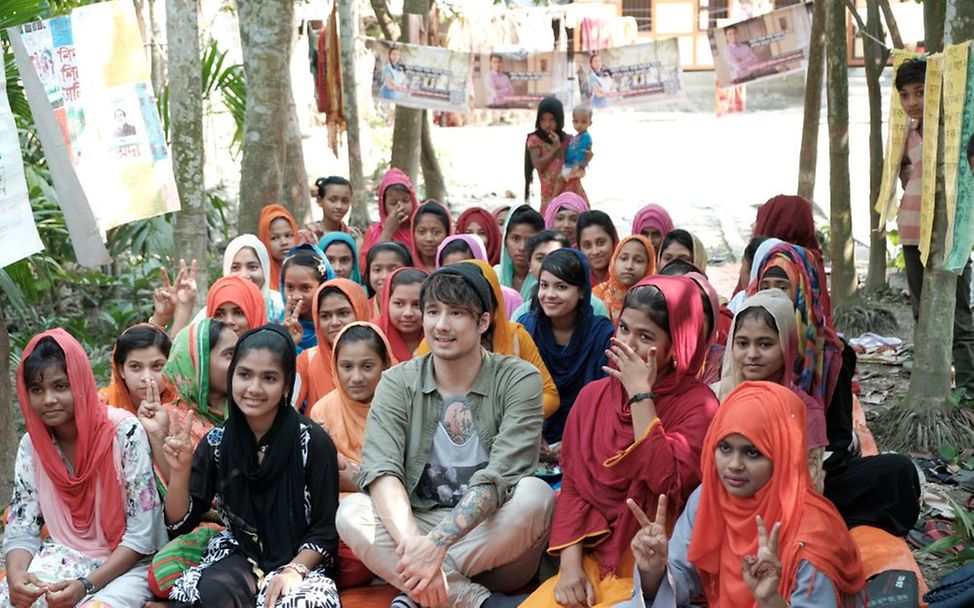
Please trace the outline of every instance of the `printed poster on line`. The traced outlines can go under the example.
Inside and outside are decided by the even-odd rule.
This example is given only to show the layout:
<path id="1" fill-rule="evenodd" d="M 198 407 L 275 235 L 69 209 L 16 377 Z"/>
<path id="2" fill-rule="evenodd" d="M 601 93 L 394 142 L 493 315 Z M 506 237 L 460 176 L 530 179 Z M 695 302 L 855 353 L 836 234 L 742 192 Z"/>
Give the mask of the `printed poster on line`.
<path id="1" fill-rule="evenodd" d="M 590 104 L 595 110 L 619 107 L 636 107 L 678 99 L 683 95 L 681 66 L 678 41 L 675 37 L 652 42 L 578 53 L 574 56 L 582 101 Z"/>
<path id="2" fill-rule="evenodd" d="M 0 268 L 4 267 L 28 256 L 41 251 L 43 247 L 32 214 L 20 148 L 19 136 L 6 91 L 6 79 L 0 79 Z"/>
<path id="3" fill-rule="evenodd" d="M 370 39 L 368 43 L 377 57 L 373 82 L 373 95 L 375 99 L 393 103 L 399 106 L 437 111 L 466 112 L 469 107 L 469 88 L 471 55 L 438 47 L 424 46 Z"/>
<path id="4" fill-rule="evenodd" d="M 88 206 L 102 236 L 111 228 L 180 209 L 172 168 L 172 163 L 156 105 L 142 39 L 132 3 L 119 0 L 77 8 L 70 14 L 9 29 L 21 75 L 30 70 L 42 86 L 25 88 L 33 114 L 45 118 L 38 121 L 38 132 L 47 157 L 59 156 L 65 163 L 51 163 L 56 188 L 61 199 Z M 74 179 L 81 186 L 82 196 L 74 198 L 61 190 Z M 72 172 L 72 176 L 56 175 L 61 171 Z"/>
<path id="5" fill-rule="evenodd" d="M 530 52 L 523 50 L 511 52 L 497 52 L 474 54 L 472 58 L 473 106 L 477 108 L 500 109 L 536 109 L 543 97 L 554 96 L 566 105 L 570 105 L 572 89 L 568 76 L 569 71 L 567 55 L 563 52 Z"/>
<path id="6" fill-rule="evenodd" d="M 974 47 L 969 40 L 958 45 L 948 47 L 946 51 L 947 65 L 944 84 L 945 160 L 945 188 L 948 207 L 949 231 L 947 235 L 945 267 L 952 272 L 961 273 L 968 261 L 974 244 L 974 167 L 968 153 L 968 142 L 974 138 L 974 62 L 972 58 Z"/>
<path id="7" fill-rule="evenodd" d="M 768 79 L 792 72 L 805 70 L 810 46 L 811 22 L 808 9 L 803 3 L 778 9 L 757 17 L 709 30 L 708 35 L 714 61 L 714 68 L 718 86 L 722 88 Z"/>

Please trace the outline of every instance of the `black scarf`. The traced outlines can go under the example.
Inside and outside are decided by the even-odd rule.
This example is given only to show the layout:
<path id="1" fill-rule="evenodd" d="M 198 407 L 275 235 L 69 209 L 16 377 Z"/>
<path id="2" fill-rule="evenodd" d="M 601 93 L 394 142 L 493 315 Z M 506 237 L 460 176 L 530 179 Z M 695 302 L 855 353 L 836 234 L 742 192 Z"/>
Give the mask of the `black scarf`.
<path id="1" fill-rule="evenodd" d="M 269 324 L 245 333 L 237 344 L 228 372 L 228 395 L 229 415 L 221 443 L 221 456 L 218 469 L 224 511 L 231 531 L 247 557 L 266 574 L 287 563 L 295 556 L 307 528 L 304 493 L 305 473 L 300 442 L 300 416 L 289 404 L 294 385 L 296 370 L 295 346 L 289 335 L 281 326 Z M 233 396 L 232 379 L 241 354 L 259 348 L 282 353 L 286 387 L 270 430 L 258 442 Z M 258 460 L 259 449 L 266 449 L 263 461 Z"/>

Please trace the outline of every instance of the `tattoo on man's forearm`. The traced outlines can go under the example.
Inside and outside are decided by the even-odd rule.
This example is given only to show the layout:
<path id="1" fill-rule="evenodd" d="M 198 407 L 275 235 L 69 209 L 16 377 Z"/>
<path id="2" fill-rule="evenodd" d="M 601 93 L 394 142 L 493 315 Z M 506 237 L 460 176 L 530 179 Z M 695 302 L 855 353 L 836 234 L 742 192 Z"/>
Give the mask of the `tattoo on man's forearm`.
<path id="1" fill-rule="evenodd" d="M 441 522 L 430 532 L 430 536 L 438 546 L 450 546 L 457 542 L 494 512 L 497 507 L 497 492 L 494 485 L 485 484 L 475 486 L 466 493 L 463 498 Z"/>

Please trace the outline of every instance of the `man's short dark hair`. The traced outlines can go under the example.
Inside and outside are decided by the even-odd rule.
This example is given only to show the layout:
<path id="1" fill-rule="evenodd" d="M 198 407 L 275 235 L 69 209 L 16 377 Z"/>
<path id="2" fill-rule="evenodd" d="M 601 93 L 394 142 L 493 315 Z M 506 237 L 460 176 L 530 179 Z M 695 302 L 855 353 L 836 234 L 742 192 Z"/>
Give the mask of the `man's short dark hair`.
<path id="1" fill-rule="evenodd" d="M 925 84 L 926 60 L 921 57 L 916 57 L 903 62 L 897 70 L 894 82 L 895 87 L 898 91 L 902 91 L 905 86 L 912 84 Z"/>
<path id="2" fill-rule="evenodd" d="M 536 249 L 541 245 L 549 242 L 556 241 L 560 243 L 565 248 L 571 247 L 571 243 L 567 237 L 560 233 L 550 230 L 544 230 L 529 237 L 526 242 L 526 250 L 529 258 L 533 255 Z"/>
<path id="3" fill-rule="evenodd" d="M 475 290 L 463 277 L 456 275 L 434 273 L 424 282 L 420 292 L 420 309 L 425 310 L 427 304 L 433 302 L 453 307 L 467 310 L 476 317 L 490 311 L 484 310 L 480 297 Z"/>

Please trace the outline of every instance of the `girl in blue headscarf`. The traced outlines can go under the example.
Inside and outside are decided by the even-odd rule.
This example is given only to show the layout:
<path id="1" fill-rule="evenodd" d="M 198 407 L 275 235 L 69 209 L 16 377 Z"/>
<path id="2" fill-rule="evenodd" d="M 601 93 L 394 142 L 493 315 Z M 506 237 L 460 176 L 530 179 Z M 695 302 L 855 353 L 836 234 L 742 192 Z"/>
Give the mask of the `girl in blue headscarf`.
<path id="1" fill-rule="evenodd" d="M 313 295 L 320 284 L 336 277 L 335 273 L 322 250 L 316 245 L 304 243 L 290 249 L 281 267 L 281 281 L 280 290 L 285 302 L 285 311 L 281 322 L 290 334 L 296 345 L 298 353 L 305 349 L 317 346 L 317 339 L 312 312 Z"/>
<path id="2" fill-rule="evenodd" d="M 318 246 L 331 266 L 337 278 L 344 278 L 349 279 L 362 285 L 359 263 L 359 253 L 355 239 L 349 234 L 342 232 L 329 232 L 320 239 Z"/>
<path id="3" fill-rule="evenodd" d="M 519 321 L 532 336 L 557 387 L 561 400 L 559 410 L 544 422 L 543 437 L 548 445 L 560 443 L 566 420 L 580 390 L 591 381 L 606 377 L 603 367 L 608 365 L 606 352 L 615 328 L 608 319 L 594 314 L 591 303 L 590 269 L 587 258 L 582 252 L 572 249 L 559 249 L 549 254 L 542 263 L 537 292 L 533 297 L 530 311 L 521 316 Z M 557 461 L 560 455 L 560 448 L 543 446 L 542 456 Z"/>

